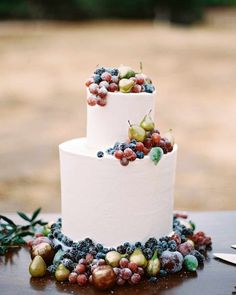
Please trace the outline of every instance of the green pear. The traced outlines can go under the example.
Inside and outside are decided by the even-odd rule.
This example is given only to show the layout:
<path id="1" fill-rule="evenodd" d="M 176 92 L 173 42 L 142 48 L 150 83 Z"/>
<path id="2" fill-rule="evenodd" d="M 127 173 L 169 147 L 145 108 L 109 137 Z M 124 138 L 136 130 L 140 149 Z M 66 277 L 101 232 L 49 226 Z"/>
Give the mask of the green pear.
<path id="1" fill-rule="evenodd" d="M 134 262 L 135 263 L 139 266 L 145 268 L 147 264 L 147 261 L 141 249 L 140 248 L 136 248 L 129 258 L 130 262 Z"/>
<path id="2" fill-rule="evenodd" d="M 121 79 L 119 82 L 119 90 L 124 93 L 129 93 L 131 90 L 135 83 L 133 80 L 129 79 Z"/>
<path id="3" fill-rule="evenodd" d="M 62 282 L 62 281 L 66 281 L 68 278 L 70 274 L 70 271 L 62 264 L 60 264 L 57 268 L 55 274 L 55 276 L 56 280 Z"/>
<path id="4" fill-rule="evenodd" d="M 121 79 L 125 78 L 128 79 L 135 76 L 135 72 L 133 71 L 131 67 L 121 65 L 118 69 L 119 71 L 119 75 Z"/>
<path id="5" fill-rule="evenodd" d="M 166 133 L 165 133 L 163 137 L 167 139 L 171 144 L 173 146 L 174 146 L 175 140 L 173 134 L 172 129 L 168 129 L 170 130 Z"/>
<path id="6" fill-rule="evenodd" d="M 130 126 L 128 130 L 128 135 L 130 140 L 135 139 L 137 141 L 143 142 L 145 138 L 146 133 L 145 132 L 145 131 L 141 126 L 133 124 L 132 126 L 129 121 Z"/>
<path id="7" fill-rule="evenodd" d="M 32 277 L 43 277 L 46 273 L 47 267 L 45 262 L 41 256 L 37 255 L 37 257 L 36 255 L 30 264 L 29 267 L 29 273 L 30 273 Z"/>
<path id="8" fill-rule="evenodd" d="M 107 253 L 105 259 L 107 263 L 108 264 L 112 266 L 113 267 L 117 267 L 119 264 L 120 259 L 121 261 L 121 254 L 119 252 L 115 251 L 111 251 Z"/>
<path id="9" fill-rule="evenodd" d="M 155 128 L 155 124 L 152 119 L 150 115 L 151 111 L 150 109 L 150 112 L 144 116 L 143 120 L 141 121 L 140 125 L 143 129 L 147 131 L 151 131 Z"/>

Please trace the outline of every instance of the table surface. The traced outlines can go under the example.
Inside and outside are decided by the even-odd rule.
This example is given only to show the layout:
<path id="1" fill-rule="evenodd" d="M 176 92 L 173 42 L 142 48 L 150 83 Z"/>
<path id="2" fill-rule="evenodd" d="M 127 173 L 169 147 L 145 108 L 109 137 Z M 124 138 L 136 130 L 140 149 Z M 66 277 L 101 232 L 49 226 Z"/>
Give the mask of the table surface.
<path id="1" fill-rule="evenodd" d="M 24 248 L 19 249 L 15 252 L 11 252 L 4 256 L 0 257 L 0 294 L 8 295 L 17 294 L 24 294 L 24 295 L 41 293 L 46 294 L 85 294 L 89 295 L 108 294 L 141 295 L 183 295 L 187 294 L 196 295 L 225 295 L 232 294 L 236 285 L 236 266 L 231 264 L 222 262 L 213 258 L 212 252 L 224 252 L 236 254 L 236 251 L 230 248 L 230 245 L 236 243 L 236 211 L 230 212 L 189 212 L 189 216 L 197 225 L 197 230 L 201 230 L 212 237 L 213 243 L 213 251 L 209 252 L 209 256 L 203 268 L 199 269 L 196 273 L 191 273 L 183 271 L 179 273 L 171 275 L 166 278 L 162 278 L 156 283 L 143 282 L 136 287 L 132 286 L 116 287 L 112 290 L 104 292 L 98 291 L 91 286 L 81 287 L 67 283 L 59 283 L 49 276 L 45 278 L 31 278 L 28 272 L 28 267 L 31 260 L 28 249 Z M 42 217 L 49 221 L 58 219 L 58 214 L 43 214 Z M 7 215 L 12 217 L 13 215 Z"/>

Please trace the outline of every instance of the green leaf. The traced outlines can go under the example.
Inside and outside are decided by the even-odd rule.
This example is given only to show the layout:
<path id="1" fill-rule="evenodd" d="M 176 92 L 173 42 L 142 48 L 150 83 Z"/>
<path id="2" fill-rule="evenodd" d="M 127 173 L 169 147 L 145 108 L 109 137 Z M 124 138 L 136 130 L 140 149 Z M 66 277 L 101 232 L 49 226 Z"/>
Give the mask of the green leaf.
<path id="1" fill-rule="evenodd" d="M 31 222 L 34 221 L 40 212 L 41 210 L 41 208 L 39 208 L 34 211 L 30 220 Z"/>
<path id="2" fill-rule="evenodd" d="M 32 220 L 25 214 L 26 213 L 20 212 L 16 211 L 18 212 L 16 213 L 23 219 L 29 222 Z"/>
<path id="3" fill-rule="evenodd" d="M 30 225 L 34 226 L 38 224 L 38 225 L 42 225 L 42 226 L 47 224 L 47 222 L 44 222 L 40 219 L 35 221 Z"/>
<path id="4" fill-rule="evenodd" d="M 9 224 L 13 226 L 14 227 L 16 227 L 16 224 L 10 219 L 5 216 L 1 215 L 0 214 L 0 219 L 2 219 L 8 223 Z"/>

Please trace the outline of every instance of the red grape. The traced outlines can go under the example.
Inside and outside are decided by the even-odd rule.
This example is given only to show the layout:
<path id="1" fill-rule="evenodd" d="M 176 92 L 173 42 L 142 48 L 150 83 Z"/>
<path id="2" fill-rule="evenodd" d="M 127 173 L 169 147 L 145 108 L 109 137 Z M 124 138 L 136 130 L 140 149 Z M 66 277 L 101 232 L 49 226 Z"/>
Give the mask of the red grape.
<path id="1" fill-rule="evenodd" d="M 78 282 L 79 286 L 83 286 L 86 285 L 88 279 L 87 278 L 85 274 L 80 274 L 79 276 L 78 274 L 77 280 L 77 284 Z"/>
<path id="2" fill-rule="evenodd" d="M 124 154 L 122 150 L 117 150 L 117 152 L 116 150 L 114 154 L 115 158 L 120 159 L 124 158 L 123 157 L 123 153 Z"/>
<path id="3" fill-rule="evenodd" d="M 142 85 L 144 82 L 144 76 L 141 74 L 137 74 L 135 75 L 137 83 L 138 84 Z"/>
<path id="4" fill-rule="evenodd" d="M 75 284 L 77 281 L 77 276 L 78 276 L 76 272 L 71 272 L 69 276 L 69 282 L 73 284 Z"/>
<path id="5" fill-rule="evenodd" d="M 144 148 L 144 144 L 141 142 L 137 142 L 136 145 L 136 150 L 139 151 L 143 152 Z"/>
<path id="6" fill-rule="evenodd" d="M 138 84 L 136 84 L 132 87 L 131 92 L 136 93 L 142 92 L 141 91 L 141 86 Z"/>
<path id="7" fill-rule="evenodd" d="M 97 99 L 95 95 L 92 95 L 88 97 L 87 101 L 88 105 L 93 106 L 95 106 L 97 103 Z"/>
<path id="8" fill-rule="evenodd" d="M 126 148 L 124 151 L 124 158 L 125 156 L 128 160 L 131 156 L 132 158 L 133 152 L 133 150 L 129 148 Z"/>
<path id="9" fill-rule="evenodd" d="M 102 80 L 105 81 L 110 82 L 112 79 L 112 75 L 110 73 L 106 72 L 104 72 L 101 76 Z"/>
<path id="10" fill-rule="evenodd" d="M 116 281 L 117 285 L 121 286 L 125 284 L 126 282 L 123 278 L 119 277 L 118 277 Z"/>
<path id="11" fill-rule="evenodd" d="M 99 85 L 99 87 L 105 87 L 107 90 L 109 86 L 109 83 L 106 81 L 101 81 Z"/>
<path id="12" fill-rule="evenodd" d="M 133 262 L 129 262 L 128 267 L 132 272 L 136 272 L 138 268 L 137 264 Z"/>
<path id="13" fill-rule="evenodd" d="M 120 161 L 121 165 L 123 166 L 127 166 L 129 164 L 129 160 L 127 158 L 123 157 Z"/>
<path id="14" fill-rule="evenodd" d="M 125 280 L 129 280 L 130 279 L 132 275 L 132 271 L 128 268 L 122 268 L 120 272 L 120 276 Z"/>
<path id="15" fill-rule="evenodd" d="M 86 266 L 83 264 L 78 264 L 75 269 L 75 272 L 79 274 L 83 274 L 86 270 Z"/>
<path id="16" fill-rule="evenodd" d="M 100 98 L 105 98 L 107 95 L 108 91 L 104 86 L 98 89 L 98 94 Z"/>
<path id="17" fill-rule="evenodd" d="M 90 93 L 95 94 L 95 96 L 98 92 L 99 87 L 96 83 L 92 83 L 91 85 L 90 83 L 89 89 Z"/>
<path id="18" fill-rule="evenodd" d="M 129 263 L 129 260 L 126 258 L 121 258 L 120 262 L 119 263 L 120 267 L 123 268 L 127 268 Z"/>
<path id="19" fill-rule="evenodd" d="M 88 88 L 93 82 L 94 84 L 94 80 L 91 76 L 85 83 L 85 84 Z"/>
<path id="20" fill-rule="evenodd" d="M 131 276 L 130 280 L 132 284 L 138 284 L 141 280 L 141 275 L 137 273 L 135 273 Z"/>
<path id="21" fill-rule="evenodd" d="M 142 267 L 138 267 L 137 271 L 135 272 L 141 275 L 139 276 L 143 276 L 144 274 L 144 269 Z"/>
<path id="22" fill-rule="evenodd" d="M 143 143 L 145 147 L 149 149 L 152 148 L 152 140 L 150 138 L 146 138 Z"/>
<path id="23" fill-rule="evenodd" d="M 129 157 L 129 161 L 135 161 L 137 157 L 137 156 L 134 151 L 131 157 Z"/>
<path id="24" fill-rule="evenodd" d="M 111 83 L 108 88 L 108 91 L 113 92 L 117 91 L 118 89 L 118 85 L 115 83 Z"/>
<path id="25" fill-rule="evenodd" d="M 152 141 L 154 144 L 158 144 L 160 142 L 161 138 L 161 136 L 157 133 L 152 133 L 151 137 Z"/>
<path id="26" fill-rule="evenodd" d="M 144 155 L 147 155 L 150 151 L 148 148 L 144 147 L 143 151 Z"/>
<path id="27" fill-rule="evenodd" d="M 107 100 L 105 99 L 100 98 L 100 99 L 97 100 L 97 103 L 98 105 L 103 107 L 104 106 L 107 104 Z"/>

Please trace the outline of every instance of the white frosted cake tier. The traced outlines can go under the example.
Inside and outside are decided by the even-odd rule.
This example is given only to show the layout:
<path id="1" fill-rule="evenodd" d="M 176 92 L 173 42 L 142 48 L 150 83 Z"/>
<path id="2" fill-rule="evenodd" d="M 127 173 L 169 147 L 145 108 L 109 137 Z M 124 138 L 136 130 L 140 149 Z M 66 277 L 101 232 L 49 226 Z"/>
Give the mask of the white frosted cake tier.
<path id="1" fill-rule="evenodd" d="M 92 238 L 95 242 L 99 242 L 108 247 L 113 246 L 117 246 L 127 241 L 133 243 L 139 241 L 144 242 L 150 237 L 160 237 L 172 232 L 173 204 L 173 194 L 175 178 L 175 172 L 177 152 L 177 146 L 175 145 L 173 151 L 163 156 L 159 163 L 155 165 L 148 156 L 130 163 L 127 167 L 121 166 L 119 161 L 112 156 L 106 155 L 102 158 L 97 158 L 96 154 L 97 150 L 88 148 L 86 138 L 79 138 L 62 143 L 59 147 L 60 158 L 61 185 L 63 232 L 74 240 L 80 240 L 87 237 Z M 140 109 L 143 115 L 150 107 L 150 105 L 144 109 Z M 110 106 L 108 105 L 100 110 L 105 110 Z M 143 117 L 139 112 L 137 118 Z M 101 111 L 96 109 L 95 115 Z M 123 119 L 119 118 L 120 123 Z M 99 122 L 98 118 L 95 122 Z"/>
<path id="2" fill-rule="evenodd" d="M 108 92 L 107 99 L 107 105 L 103 107 L 97 105 L 95 106 L 91 106 L 87 105 L 87 142 L 89 147 L 93 147 L 99 149 L 107 148 L 114 145 L 117 140 L 121 142 L 127 140 L 128 134 L 128 119 L 133 124 L 139 124 L 145 115 L 152 109 L 152 116 L 154 119 L 155 101 L 155 93 L 148 93 L 144 92 L 138 93 L 134 93 Z M 87 90 L 87 96 L 91 95 Z"/>

